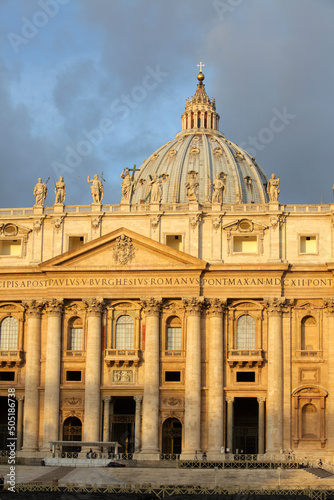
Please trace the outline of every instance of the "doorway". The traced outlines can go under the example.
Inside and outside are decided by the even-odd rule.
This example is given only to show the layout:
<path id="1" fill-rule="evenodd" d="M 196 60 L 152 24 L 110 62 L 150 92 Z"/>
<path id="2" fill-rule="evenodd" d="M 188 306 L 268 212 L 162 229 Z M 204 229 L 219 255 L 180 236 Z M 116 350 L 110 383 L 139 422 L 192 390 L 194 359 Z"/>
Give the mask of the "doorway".
<path id="1" fill-rule="evenodd" d="M 162 454 L 181 454 L 182 442 L 182 425 L 180 421 L 176 418 L 169 418 L 164 421 L 162 428 Z"/>
<path id="2" fill-rule="evenodd" d="M 80 419 L 76 417 L 72 416 L 67 418 L 64 422 L 63 427 L 63 441 L 82 441 L 82 424 Z M 79 450 L 77 446 L 71 446 L 69 443 L 69 446 L 63 446 L 63 452 L 77 452 L 81 451 L 81 446 Z"/>
<path id="3" fill-rule="evenodd" d="M 233 438 L 233 449 L 236 454 L 258 454 L 258 403 L 257 398 L 235 398 L 234 403 L 234 415 Z"/>
<path id="4" fill-rule="evenodd" d="M 113 412 L 111 416 L 111 441 L 116 441 L 121 445 L 120 452 L 121 453 L 129 454 L 134 452 L 135 428 L 135 400 L 131 397 L 120 397 L 115 399 L 113 406 Z"/>

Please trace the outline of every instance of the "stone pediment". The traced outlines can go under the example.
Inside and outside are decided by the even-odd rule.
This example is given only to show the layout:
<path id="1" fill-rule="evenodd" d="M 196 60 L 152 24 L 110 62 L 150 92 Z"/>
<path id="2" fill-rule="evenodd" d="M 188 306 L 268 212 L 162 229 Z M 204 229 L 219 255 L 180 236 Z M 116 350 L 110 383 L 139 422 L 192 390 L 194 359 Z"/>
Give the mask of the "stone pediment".
<path id="1" fill-rule="evenodd" d="M 248 218 L 244 218 L 242 219 L 235 220 L 225 225 L 223 225 L 222 229 L 225 230 L 242 233 L 249 233 L 255 231 L 263 231 L 269 228 L 261 223 Z"/>
<path id="2" fill-rule="evenodd" d="M 119 271 L 124 270 L 135 269 L 139 270 L 146 269 L 205 269 L 207 263 L 202 260 L 141 235 L 125 228 L 119 229 L 85 244 L 80 247 L 53 258 L 40 264 L 41 270 L 60 270 L 60 268 L 68 270 L 86 270 L 93 269 L 97 270 L 104 269 L 109 270 L 114 269 Z"/>

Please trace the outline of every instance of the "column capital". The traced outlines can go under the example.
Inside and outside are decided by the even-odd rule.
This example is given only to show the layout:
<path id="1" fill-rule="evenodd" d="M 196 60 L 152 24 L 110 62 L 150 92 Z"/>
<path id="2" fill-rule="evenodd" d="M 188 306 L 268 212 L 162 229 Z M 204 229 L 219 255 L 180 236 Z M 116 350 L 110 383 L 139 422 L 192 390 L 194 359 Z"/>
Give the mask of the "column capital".
<path id="1" fill-rule="evenodd" d="M 257 397 L 258 404 L 259 403 L 265 403 L 266 401 L 266 397 Z"/>
<path id="2" fill-rule="evenodd" d="M 226 402 L 229 403 L 233 403 L 235 399 L 235 397 L 233 396 L 227 396 L 226 398 Z"/>
<path id="3" fill-rule="evenodd" d="M 102 396 L 102 400 L 103 400 L 105 404 L 108 403 L 110 403 L 112 400 L 113 399 L 112 396 Z"/>
<path id="4" fill-rule="evenodd" d="M 134 401 L 136 402 L 136 406 L 139 405 L 137 406 L 141 405 L 143 398 L 143 396 L 133 396 Z"/>
<path id="5" fill-rule="evenodd" d="M 327 312 L 333 314 L 334 312 L 334 297 L 329 297 L 331 298 L 324 298 L 323 301 L 325 308 L 326 308 Z"/>
<path id="6" fill-rule="evenodd" d="M 183 303 L 188 315 L 200 316 L 202 309 L 204 305 L 204 297 L 193 297 L 189 298 L 182 298 Z"/>
<path id="7" fill-rule="evenodd" d="M 24 396 L 16 396 L 16 400 L 19 401 L 24 401 Z"/>
<path id="8" fill-rule="evenodd" d="M 285 297 L 269 297 L 265 298 L 264 299 L 264 304 L 268 311 L 268 314 L 273 315 L 280 315 L 282 312 L 282 308 L 286 303 L 287 302 Z"/>
<path id="9" fill-rule="evenodd" d="M 209 316 L 221 316 L 226 309 L 227 305 L 227 298 L 221 299 L 213 298 L 215 299 L 208 299 L 207 304 L 207 311 Z"/>
<path id="10" fill-rule="evenodd" d="M 22 299 L 22 304 L 25 309 L 28 316 L 29 317 L 33 317 L 40 318 L 41 316 L 41 311 L 44 305 L 44 301 L 42 300 L 28 300 L 24 299 L 23 301 Z"/>
<path id="11" fill-rule="evenodd" d="M 158 316 L 160 312 L 162 304 L 162 298 L 147 297 L 143 297 L 139 300 L 142 306 L 145 310 L 146 315 L 153 316 Z"/>
<path id="12" fill-rule="evenodd" d="M 50 299 L 44 299 L 45 304 L 47 313 L 48 313 L 48 316 L 54 316 L 58 317 L 62 315 L 63 309 L 64 299 L 59 299 L 54 298 Z"/>
<path id="13" fill-rule="evenodd" d="M 103 309 L 104 303 L 104 299 L 100 297 L 96 298 L 94 297 L 92 298 L 83 298 L 82 300 L 86 307 L 86 310 L 89 316 L 99 316 L 101 313 Z"/>

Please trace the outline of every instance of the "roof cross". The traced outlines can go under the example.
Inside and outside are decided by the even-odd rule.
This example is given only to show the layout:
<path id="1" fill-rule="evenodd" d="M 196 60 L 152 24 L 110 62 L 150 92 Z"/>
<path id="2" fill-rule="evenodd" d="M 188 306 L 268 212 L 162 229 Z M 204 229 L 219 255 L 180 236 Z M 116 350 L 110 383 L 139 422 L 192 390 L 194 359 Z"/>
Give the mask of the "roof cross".
<path id="1" fill-rule="evenodd" d="M 198 67 L 200 67 L 200 71 L 202 74 L 202 67 L 206 66 L 205 65 L 205 63 L 204 65 L 201 61 L 200 64 L 197 64 Z"/>
<path id="2" fill-rule="evenodd" d="M 133 172 L 132 175 L 132 180 L 134 180 L 134 178 L 135 172 L 141 170 L 136 168 L 136 164 L 134 164 L 134 168 L 130 169 L 132 168 L 127 169 L 131 172 L 131 171 Z"/>

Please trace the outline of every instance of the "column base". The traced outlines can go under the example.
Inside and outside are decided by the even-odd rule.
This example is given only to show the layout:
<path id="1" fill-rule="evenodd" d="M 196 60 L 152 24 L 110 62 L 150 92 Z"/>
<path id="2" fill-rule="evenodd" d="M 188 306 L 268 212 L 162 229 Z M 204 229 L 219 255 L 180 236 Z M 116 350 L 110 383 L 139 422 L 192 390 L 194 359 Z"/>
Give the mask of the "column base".
<path id="1" fill-rule="evenodd" d="M 201 460 L 202 458 L 202 454 L 203 454 L 201 450 L 197 450 L 197 454 L 195 450 L 193 451 L 188 451 L 182 452 L 180 456 L 180 460 Z"/>
<path id="2" fill-rule="evenodd" d="M 150 452 L 142 451 L 138 453 L 134 453 L 133 458 L 139 461 L 159 461 L 160 459 L 160 453 L 158 452 Z"/>
<path id="3" fill-rule="evenodd" d="M 210 451 L 208 452 L 207 453 L 207 460 L 210 461 L 224 461 L 225 459 L 225 453 L 221 453 L 220 451 Z"/>

